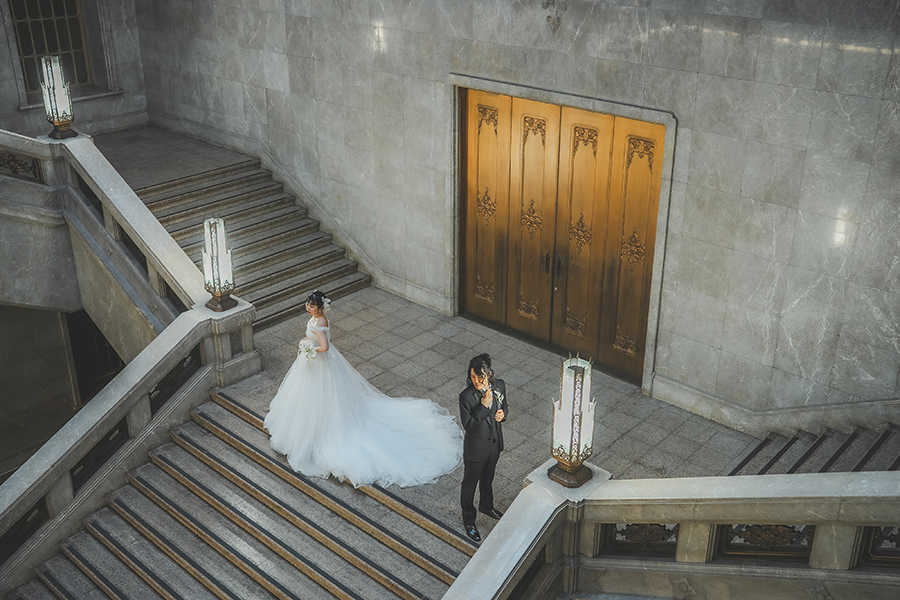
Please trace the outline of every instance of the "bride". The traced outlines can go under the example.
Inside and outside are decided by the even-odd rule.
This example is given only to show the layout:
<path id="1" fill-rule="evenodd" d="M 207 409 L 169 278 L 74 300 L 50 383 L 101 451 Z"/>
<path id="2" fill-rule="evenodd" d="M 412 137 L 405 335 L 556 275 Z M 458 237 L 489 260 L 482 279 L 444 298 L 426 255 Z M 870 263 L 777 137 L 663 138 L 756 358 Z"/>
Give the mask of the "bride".
<path id="1" fill-rule="evenodd" d="M 448 411 L 428 400 L 408 398 L 391 398 L 383 394 L 360 375 L 330 342 L 330 327 L 325 311 L 330 302 L 322 292 L 314 291 L 306 301 L 307 312 L 312 315 L 307 324 L 305 337 L 300 343 L 299 352 L 271 403 L 264 423 L 271 436 L 270 444 L 277 452 L 285 454 L 292 469 L 311 476 L 327 477 L 331 474 L 341 480 L 348 480 L 357 487 L 373 483 L 385 486 L 396 484 L 402 487 L 432 482 L 461 465 L 462 447 L 462 432 Z"/>

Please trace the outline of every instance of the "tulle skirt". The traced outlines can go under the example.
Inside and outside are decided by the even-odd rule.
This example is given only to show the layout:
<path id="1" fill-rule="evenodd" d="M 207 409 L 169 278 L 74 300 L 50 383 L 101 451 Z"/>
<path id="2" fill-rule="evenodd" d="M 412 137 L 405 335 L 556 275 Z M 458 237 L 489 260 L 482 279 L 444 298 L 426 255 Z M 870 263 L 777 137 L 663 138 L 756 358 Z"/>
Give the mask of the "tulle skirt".
<path id="1" fill-rule="evenodd" d="M 396 484 L 402 487 L 434 482 L 442 475 L 456 469 L 462 462 L 463 434 L 455 420 L 447 410 L 428 400 L 409 398 L 389 398 L 363 378 L 332 344 L 327 352 L 318 354 L 313 361 L 296 358 L 271 403 L 264 423 L 271 436 L 270 445 L 278 452 L 286 455 L 292 469 L 306 475 L 324 477 L 331 475 L 359 486 L 374 483 L 384 486 Z"/>

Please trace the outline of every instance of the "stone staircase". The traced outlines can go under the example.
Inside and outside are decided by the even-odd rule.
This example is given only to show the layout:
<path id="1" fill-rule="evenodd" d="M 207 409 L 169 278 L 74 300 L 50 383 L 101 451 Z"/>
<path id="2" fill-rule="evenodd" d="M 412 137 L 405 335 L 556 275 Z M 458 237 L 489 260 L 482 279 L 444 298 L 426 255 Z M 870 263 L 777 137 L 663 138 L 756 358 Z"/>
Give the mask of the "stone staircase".
<path id="1" fill-rule="evenodd" d="M 149 462 L 129 473 L 128 484 L 107 496 L 108 505 L 84 520 L 84 529 L 61 543 L 61 552 L 36 568 L 37 578 L 9 593 L 8 600 L 77 599 L 222 599 L 237 600 L 279 598 L 404 599 L 441 598 L 477 549 L 464 536 L 411 506 L 378 485 L 356 489 L 349 485 L 295 474 L 269 446 L 260 415 L 222 391 L 192 412 L 192 420 L 171 430 L 172 441 L 152 450 Z"/>
<path id="2" fill-rule="evenodd" d="M 770 434 L 738 461 L 728 475 L 749 475 L 838 472 L 877 471 L 896 471 L 900 466 L 900 428 L 891 425 L 879 432 L 859 427 L 849 433 L 829 430 L 819 435 L 801 431 L 789 438 L 778 434 Z"/>
<path id="3" fill-rule="evenodd" d="M 249 157 L 246 161 L 168 182 L 136 190 L 138 195 L 198 267 L 202 270 L 201 252 L 204 246 L 203 220 L 214 216 L 223 218 L 226 222 L 228 246 L 233 249 L 236 295 L 252 303 L 258 309 L 254 329 L 260 330 L 305 311 L 305 299 L 312 290 L 320 289 L 334 299 L 367 286 L 372 278 L 358 271 L 357 263 L 345 255 L 344 249 L 332 243 L 331 235 L 319 230 L 318 222 L 308 217 L 306 208 L 299 205 L 257 160 Z"/>

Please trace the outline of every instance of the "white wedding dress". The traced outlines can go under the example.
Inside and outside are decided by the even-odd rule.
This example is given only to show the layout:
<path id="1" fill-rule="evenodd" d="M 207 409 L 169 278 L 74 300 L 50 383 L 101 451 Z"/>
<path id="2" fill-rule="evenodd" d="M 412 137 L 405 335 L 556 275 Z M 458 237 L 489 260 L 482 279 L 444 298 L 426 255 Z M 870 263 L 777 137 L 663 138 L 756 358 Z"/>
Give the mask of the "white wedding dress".
<path id="1" fill-rule="evenodd" d="M 292 469 L 306 475 L 324 477 L 330 474 L 359 486 L 374 483 L 384 486 L 396 484 L 402 487 L 430 483 L 459 466 L 462 459 L 463 433 L 447 410 L 428 400 L 408 398 L 391 398 L 383 394 L 358 373 L 330 342 L 330 326 L 318 326 L 314 316 L 307 324 L 306 337 L 316 348 L 319 344 L 316 332 L 324 332 L 330 348 L 311 359 L 298 354 L 270 405 L 264 424 L 271 436 L 271 447 L 286 456 Z"/>

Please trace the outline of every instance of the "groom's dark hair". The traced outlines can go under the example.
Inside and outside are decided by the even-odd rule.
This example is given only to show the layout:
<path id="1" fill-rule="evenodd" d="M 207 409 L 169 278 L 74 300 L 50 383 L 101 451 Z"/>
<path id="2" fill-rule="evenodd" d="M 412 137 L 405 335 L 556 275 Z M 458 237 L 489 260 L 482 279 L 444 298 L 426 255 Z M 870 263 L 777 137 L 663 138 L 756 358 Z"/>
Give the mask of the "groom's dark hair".
<path id="1" fill-rule="evenodd" d="M 468 369 L 466 375 L 467 385 L 475 385 L 471 380 L 471 373 L 474 368 L 475 374 L 485 374 L 488 376 L 489 382 L 492 386 L 494 381 L 492 368 L 491 367 L 491 359 L 489 354 L 485 353 L 474 357 L 470 360 Z"/>

